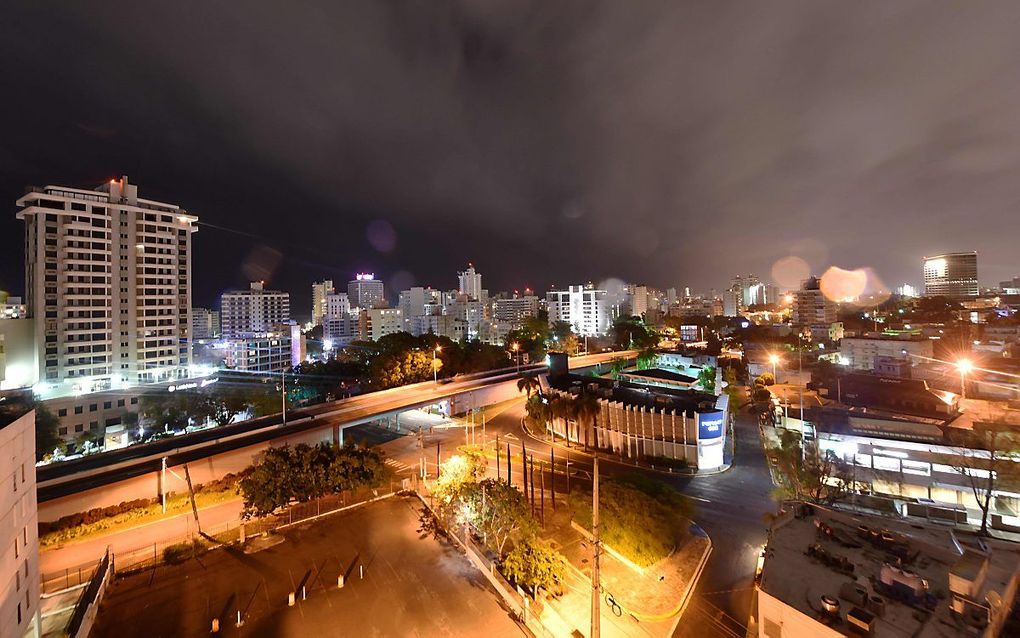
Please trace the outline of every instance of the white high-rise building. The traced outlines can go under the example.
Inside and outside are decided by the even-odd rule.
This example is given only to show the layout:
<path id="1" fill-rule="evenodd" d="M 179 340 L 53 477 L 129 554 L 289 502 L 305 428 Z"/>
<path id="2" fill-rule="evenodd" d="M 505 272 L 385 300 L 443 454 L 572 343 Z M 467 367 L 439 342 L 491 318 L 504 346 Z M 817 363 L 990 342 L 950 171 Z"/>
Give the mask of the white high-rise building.
<path id="1" fill-rule="evenodd" d="M 326 299 L 329 294 L 335 292 L 334 284 L 332 280 L 322 280 L 324 281 L 312 283 L 312 318 L 311 320 L 313 325 L 321 325 L 326 312 Z"/>
<path id="2" fill-rule="evenodd" d="M 349 297 L 347 293 L 339 293 L 333 292 L 326 295 L 325 303 L 324 318 L 328 317 L 333 318 L 349 315 L 352 311 Z"/>
<path id="3" fill-rule="evenodd" d="M 515 296 L 511 298 L 496 299 L 494 307 L 494 321 L 508 323 L 513 327 L 520 327 L 526 318 L 537 316 L 539 309 L 539 300 L 537 296 L 531 295 Z"/>
<path id="4" fill-rule="evenodd" d="M 374 273 L 357 273 L 355 280 L 348 282 L 348 295 L 351 306 L 361 309 L 368 309 L 385 306 L 385 291 L 383 282 L 374 278 Z"/>
<path id="5" fill-rule="evenodd" d="M 550 324 L 556 321 L 564 321 L 570 324 L 574 332 L 582 336 L 594 336 L 606 334 L 610 326 L 611 319 L 607 301 L 607 294 L 605 290 L 582 286 L 569 286 L 567 290 L 549 291 L 546 298 Z"/>
<path id="6" fill-rule="evenodd" d="M 221 295 L 221 330 L 223 338 L 230 339 L 244 337 L 255 334 L 265 334 L 275 331 L 279 325 L 290 322 L 290 310 L 289 293 L 264 289 L 264 282 L 251 282 L 249 290 L 241 290 L 229 291 Z"/>
<path id="7" fill-rule="evenodd" d="M 458 273 L 458 292 L 474 300 L 484 301 L 482 293 L 482 278 L 481 274 L 476 272 L 473 264 L 469 263 L 466 270 Z"/>
<path id="8" fill-rule="evenodd" d="M 194 340 L 211 339 L 220 335 L 220 315 L 218 311 L 196 307 L 192 309 L 192 336 Z"/>
<path id="9" fill-rule="evenodd" d="M 191 361 L 192 234 L 197 230 L 197 218 L 174 204 L 139 198 L 137 186 L 129 183 L 126 176 L 91 190 L 51 185 L 33 189 L 17 200 L 19 218 L 26 222 L 26 311 L 35 323 L 40 382 L 46 385 L 39 394 L 49 396 L 114 388 L 126 383 L 147 383 L 184 376 Z"/>
<path id="10" fill-rule="evenodd" d="M 828 326 L 837 321 L 837 308 L 836 303 L 825 296 L 820 287 L 820 280 L 815 277 L 811 277 L 802 284 L 801 289 L 795 291 L 792 312 L 792 326 Z"/>

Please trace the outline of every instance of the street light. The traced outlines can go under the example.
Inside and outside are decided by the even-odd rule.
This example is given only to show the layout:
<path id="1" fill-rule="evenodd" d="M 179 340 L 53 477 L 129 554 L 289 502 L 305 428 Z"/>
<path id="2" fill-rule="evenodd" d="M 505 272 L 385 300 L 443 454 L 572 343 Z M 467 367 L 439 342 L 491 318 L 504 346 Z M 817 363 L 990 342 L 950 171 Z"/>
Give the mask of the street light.
<path id="1" fill-rule="evenodd" d="M 777 365 L 780 361 L 780 357 L 776 354 L 770 354 L 768 359 L 771 364 L 773 368 L 773 377 L 774 383 L 778 383 L 777 375 L 776 371 L 777 369 Z"/>
<path id="2" fill-rule="evenodd" d="M 520 357 L 519 352 L 520 346 L 518 342 L 512 342 L 511 348 L 515 354 L 516 362 L 516 370 L 518 374 L 520 370 Z"/>
<path id="3" fill-rule="evenodd" d="M 433 359 L 432 364 L 434 375 L 434 383 L 438 383 L 437 373 L 438 371 L 436 361 L 437 363 L 437 353 L 441 351 L 441 345 L 436 345 L 433 350 Z"/>
<path id="4" fill-rule="evenodd" d="M 961 378 L 961 395 L 964 400 L 966 397 L 966 376 L 974 367 L 972 362 L 968 359 L 960 359 L 956 364 L 959 370 Z"/>

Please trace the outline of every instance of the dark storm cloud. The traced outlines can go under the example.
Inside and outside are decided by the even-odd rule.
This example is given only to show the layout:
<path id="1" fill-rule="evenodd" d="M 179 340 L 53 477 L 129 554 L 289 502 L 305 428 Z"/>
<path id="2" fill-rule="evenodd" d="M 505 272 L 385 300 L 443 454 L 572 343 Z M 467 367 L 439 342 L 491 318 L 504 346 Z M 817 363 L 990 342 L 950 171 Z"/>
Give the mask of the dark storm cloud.
<path id="1" fill-rule="evenodd" d="M 773 261 L 791 253 L 807 258 L 813 268 L 872 266 L 887 283 L 918 280 L 919 258 L 927 252 L 978 249 L 985 284 L 1013 274 L 1020 159 L 1020 38 L 1016 38 L 1020 5 L 923 2 L 855 3 L 810 1 L 757 3 L 631 2 L 291 3 L 73 3 L 55 16 L 25 8 L 22 23 L 7 21 L 0 34 L 20 64 L 65 67 L 87 108 L 66 133 L 124 150 L 123 164 L 138 163 L 122 124 L 152 137 L 141 156 L 167 155 L 176 181 L 159 184 L 167 198 L 190 205 L 211 220 L 322 250 L 336 249 L 336 271 L 361 267 L 404 271 L 419 282 L 452 287 L 452 268 L 473 258 L 495 288 L 614 276 L 662 285 L 718 286 L 737 271 L 767 274 Z M 294 289 L 319 273 L 306 263 L 328 261 L 284 248 Z M 376 251 L 364 230 L 377 219 L 394 227 L 393 251 Z M 75 108 L 50 106 L 56 119 L 74 117 Z M 6 148 L 0 166 L 18 164 L 21 155 Z M 65 42 L 48 51 L 47 32 Z M 45 157 L 35 154 L 34 171 L 46 170 Z M 147 174 L 138 181 L 159 183 L 161 175 Z"/>

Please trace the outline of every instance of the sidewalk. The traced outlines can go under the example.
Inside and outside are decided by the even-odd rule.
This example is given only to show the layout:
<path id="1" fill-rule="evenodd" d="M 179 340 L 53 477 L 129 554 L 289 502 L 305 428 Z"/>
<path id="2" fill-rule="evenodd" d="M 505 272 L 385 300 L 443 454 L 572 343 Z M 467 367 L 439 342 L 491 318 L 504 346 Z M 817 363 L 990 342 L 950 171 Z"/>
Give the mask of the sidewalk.
<path id="1" fill-rule="evenodd" d="M 672 634 L 711 549 L 711 541 L 701 529 L 692 524 L 692 534 L 682 539 L 677 549 L 669 556 L 655 564 L 642 569 L 628 564 L 604 550 L 600 558 L 600 583 L 602 587 L 602 626 L 604 635 L 632 636 L 639 635 L 668 636 Z M 554 544 L 570 563 L 571 571 L 563 596 L 547 603 L 561 618 L 574 620 L 586 634 L 591 608 L 591 552 L 590 535 L 571 525 L 565 502 L 554 514 L 547 509 L 547 525 L 541 536 Z"/>

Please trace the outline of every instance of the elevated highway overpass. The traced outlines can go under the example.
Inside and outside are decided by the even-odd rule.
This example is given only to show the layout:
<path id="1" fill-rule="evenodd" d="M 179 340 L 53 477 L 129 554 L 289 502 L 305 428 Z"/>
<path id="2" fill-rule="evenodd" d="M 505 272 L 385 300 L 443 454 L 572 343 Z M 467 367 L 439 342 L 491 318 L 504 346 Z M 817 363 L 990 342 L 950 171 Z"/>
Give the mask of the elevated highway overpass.
<path id="1" fill-rule="evenodd" d="M 181 477 L 186 463 L 193 484 L 202 484 L 245 469 L 258 453 L 273 445 L 342 441 L 342 429 L 445 401 L 451 401 L 451 414 L 492 404 L 517 396 L 516 380 L 523 374 L 545 374 L 547 367 L 542 364 L 507 368 L 470 375 L 437 384 L 430 381 L 357 396 L 287 412 L 286 422 L 277 414 L 182 435 L 37 468 L 39 515 L 40 521 L 51 521 L 65 515 L 136 499 L 157 497 L 165 492 L 180 492 L 187 489 Z M 571 357 L 570 368 L 576 370 L 603 364 L 619 358 L 634 359 L 638 353 L 632 350 Z"/>

